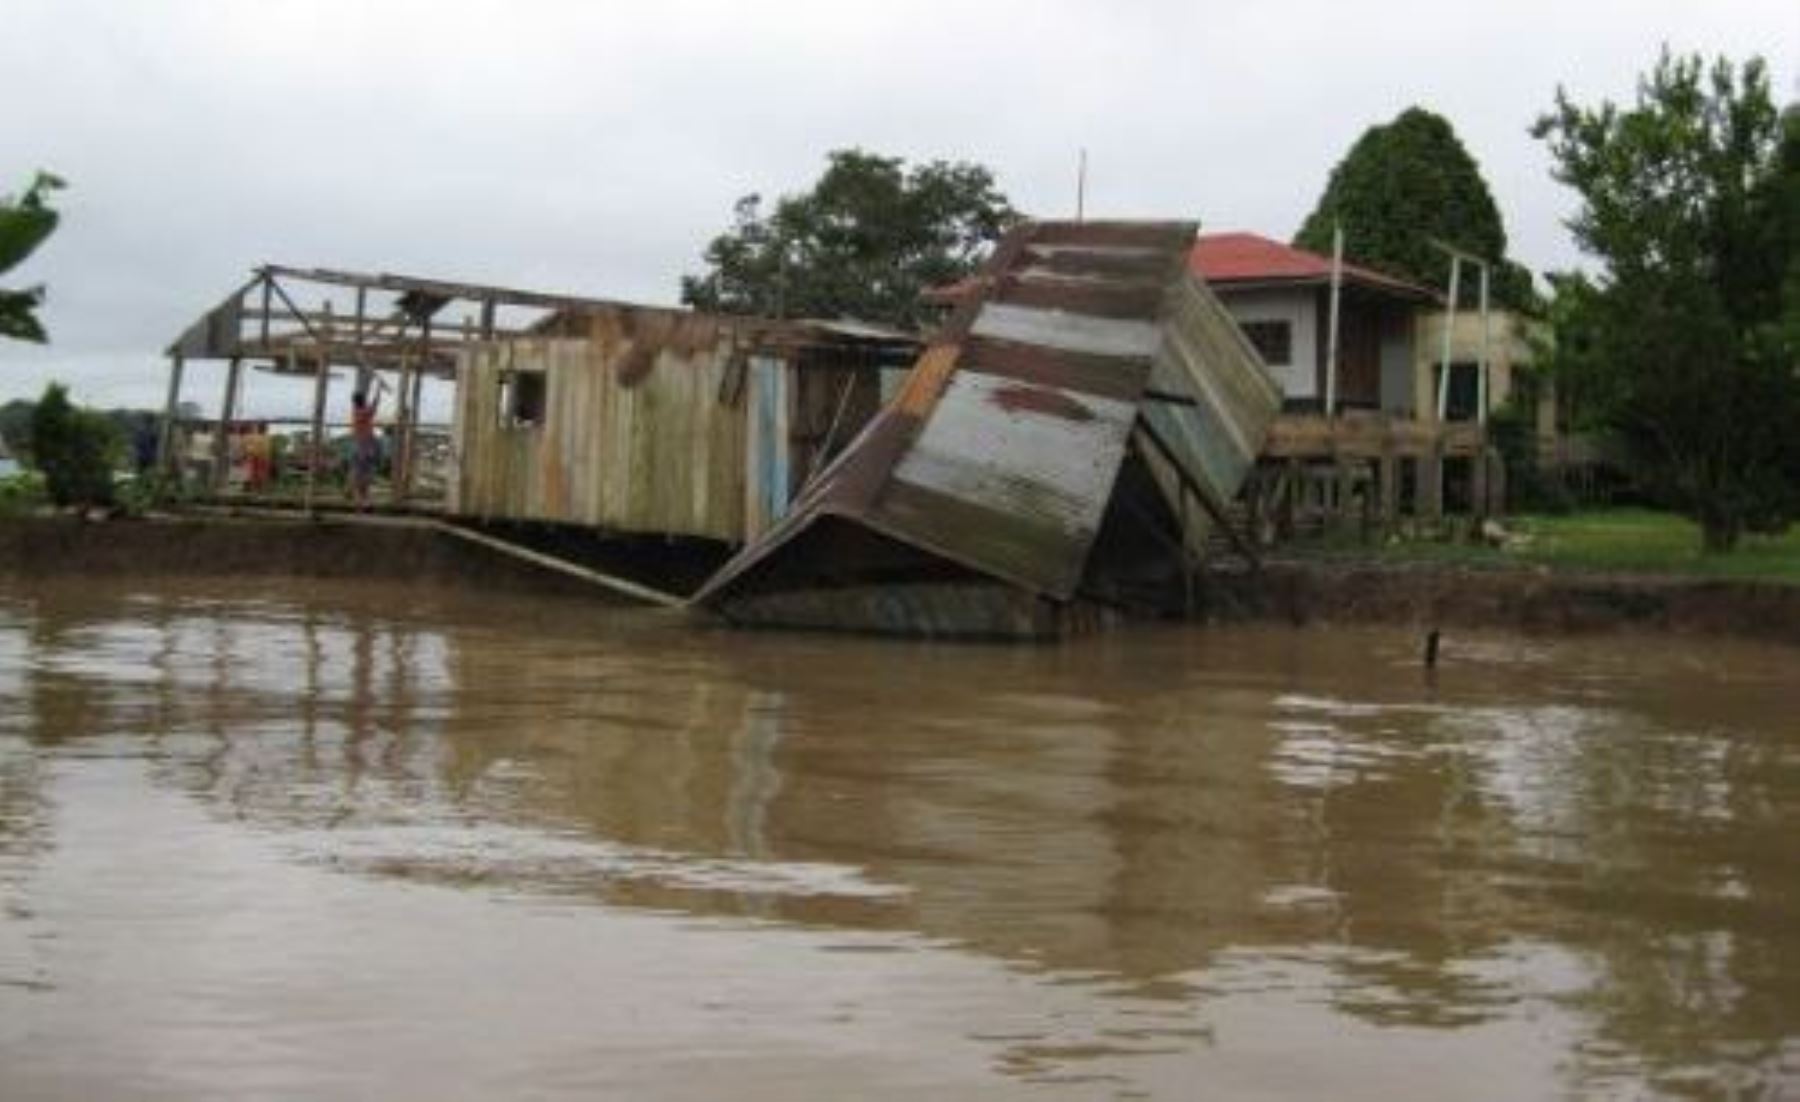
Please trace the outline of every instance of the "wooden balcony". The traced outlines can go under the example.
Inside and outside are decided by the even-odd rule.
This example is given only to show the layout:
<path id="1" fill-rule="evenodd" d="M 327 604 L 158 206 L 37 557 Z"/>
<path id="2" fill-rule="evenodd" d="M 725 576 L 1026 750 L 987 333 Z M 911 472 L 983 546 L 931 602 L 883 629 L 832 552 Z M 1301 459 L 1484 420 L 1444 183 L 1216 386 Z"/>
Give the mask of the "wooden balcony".
<path id="1" fill-rule="evenodd" d="M 1336 460 L 1422 459 L 1436 456 L 1455 458 L 1476 456 L 1485 450 L 1485 427 L 1473 422 L 1441 422 L 1417 419 L 1407 416 L 1365 411 L 1348 411 L 1329 418 L 1321 414 L 1283 414 L 1275 420 L 1260 455 L 1266 460 Z"/>

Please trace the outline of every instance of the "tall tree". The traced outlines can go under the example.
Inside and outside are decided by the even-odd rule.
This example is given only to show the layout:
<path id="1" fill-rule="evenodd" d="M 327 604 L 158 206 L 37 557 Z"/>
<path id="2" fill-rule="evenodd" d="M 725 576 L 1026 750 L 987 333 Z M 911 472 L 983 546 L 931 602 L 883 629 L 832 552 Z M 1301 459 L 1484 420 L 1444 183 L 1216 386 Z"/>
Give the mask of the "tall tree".
<path id="1" fill-rule="evenodd" d="M 1800 244 L 1794 202 L 1800 147 L 1792 122 L 1784 143 L 1763 63 L 1672 56 L 1666 48 L 1653 70 L 1640 79 L 1633 106 L 1580 107 L 1559 89 L 1554 109 L 1536 121 L 1532 132 L 1550 146 L 1556 178 L 1579 193 L 1582 205 L 1568 223 L 1579 246 L 1601 264 L 1596 275 L 1559 280 L 1555 368 L 1597 421 L 1624 442 L 1635 473 L 1650 491 L 1700 522 L 1708 550 L 1730 550 L 1745 530 L 1780 530 L 1800 511 Z"/>
<path id="2" fill-rule="evenodd" d="M 1319 201 L 1295 237 L 1296 246 L 1330 254 L 1335 224 L 1343 227 L 1346 256 L 1359 263 L 1429 287 L 1443 287 L 1450 261 L 1431 243 L 1434 238 L 1495 262 L 1491 290 L 1498 302 L 1516 307 L 1528 306 L 1532 298 L 1530 273 L 1506 259 L 1507 239 L 1500 212 L 1478 166 L 1444 117 L 1419 107 L 1411 107 L 1389 123 L 1368 128 L 1334 168 Z"/>
<path id="3" fill-rule="evenodd" d="M 65 186 L 61 178 L 40 171 L 21 197 L 0 197 L 0 275 L 24 261 L 55 229 L 59 216 L 46 202 L 47 192 Z M 21 290 L 0 289 L 0 336 L 42 343 L 48 336 L 35 315 L 45 291 L 37 286 Z"/>
<path id="4" fill-rule="evenodd" d="M 750 194 L 737 201 L 733 228 L 713 239 L 705 251 L 706 272 L 682 277 L 682 301 L 708 311 L 773 316 L 850 317 L 908 327 L 920 318 L 919 291 L 928 286 L 953 281 L 971 272 L 991 243 L 1018 217 L 985 166 L 937 161 L 907 167 L 903 161 L 856 150 L 830 152 L 826 170 L 809 192 L 781 197 L 766 214 L 759 196 Z"/>

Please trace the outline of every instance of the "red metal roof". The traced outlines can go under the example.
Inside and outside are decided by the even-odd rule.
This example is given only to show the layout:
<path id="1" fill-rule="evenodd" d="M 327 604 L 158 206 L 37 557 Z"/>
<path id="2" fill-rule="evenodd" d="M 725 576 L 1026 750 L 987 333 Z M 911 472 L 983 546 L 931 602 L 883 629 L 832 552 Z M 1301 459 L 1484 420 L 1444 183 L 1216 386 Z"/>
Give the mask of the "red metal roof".
<path id="1" fill-rule="evenodd" d="M 1189 257 L 1190 269 L 1213 285 L 1256 283 L 1310 284 L 1330 281 L 1331 258 L 1250 233 L 1233 232 L 1199 235 Z M 1353 263 L 1343 264 L 1343 280 L 1406 297 L 1435 298 L 1436 292 Z"/>
<path id="2" fill-rule="evenodd" d="M 1275 284 L 1304 285 L 1329 282 L 1332 261 L 1327 257 L 1248 232 L 1199 234 L 1189 255 L 1189 269 L 1212 285 Z M 1427 300 L 1440 298 L 1438 292 L 1348 261 L 1343 266 L 1344 281 L 1402 297 Z M 925 302 L 951 307 L 979 290 L 978 281 L 972 276 L 961 280 L 925 289 L 920 296 Z"/>

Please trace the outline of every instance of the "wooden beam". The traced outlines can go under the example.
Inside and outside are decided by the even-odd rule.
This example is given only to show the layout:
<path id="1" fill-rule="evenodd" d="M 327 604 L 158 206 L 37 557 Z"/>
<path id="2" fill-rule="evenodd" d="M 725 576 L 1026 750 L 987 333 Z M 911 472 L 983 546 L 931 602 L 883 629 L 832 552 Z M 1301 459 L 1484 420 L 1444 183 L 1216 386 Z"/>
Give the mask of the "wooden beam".
<path id="1" fill-rule="evenodd" d="M 169 379 L 163 419 L 159 435 L 158 461 L 165 473 L 171 477 L 179 476 L 179 462 L 173 453 L 176 440 L 176 422 L 185 360 L 181 352 L 170 352 L 170 364 Z"/>
<path id="2" fill-rule="evenodd" d="M 417 457 L 416 425 L 409 425 L 402 439 L 403 480 L 397 491 L 404 497 L 410 497 Z M 417 349 L 421 365 L 430 362 L 432 351 L 433 326 L 431 318 L 427 317 L 421 323 L 419 340 Z M 423 375 L 422 369 L 415 378 L 412 400 L 412 404 L 417 407 Z"/>
<path id="3" fill-rule="evenodd" d="M 400 293 L 412 292 L 456 300 L 475 302 L 491 300 L 498 304 L 576 310 L 619 307 L 630 305 L 614 300 L 529 291 L 502 287 L 388 274 L 360 274 L 327 269 L 305 269 L 270 264 L 260 270 L 271 274 L 307 282 L 390 291 Z"/>
<path id="4" fill-rule="evenodd" d="M 557 572 L 600 587 L 630 599 L 666 608 L 681 608 L 687 603 L 680 597 L 612 575 L 607 574 L 452 523 L 440 521 L 435 526 L 447 534 L 539 567 Z"/>
<path id="5" fill-rule="evenodd" d="M 225 489 L 228 481 L 230 459 L 229 430 L 233 419 L 242 363 L 241 358 L 233 357 L 229 363 L 222 395 L 216 435 L 213 443 L 214 461 L 210 488 L 215 492 Z"/>
<path id="6" fill-rule="evenodd" d="M 330 375 L 328 359 L 322 356 L 317 360 L 312 414 L 310 455 L 305 483 L 304 502 L 306 511 L 310 513 L 313 508 L 318 471 L 325 452 L 324 436 L 325 426 L 324 416 Z"/>

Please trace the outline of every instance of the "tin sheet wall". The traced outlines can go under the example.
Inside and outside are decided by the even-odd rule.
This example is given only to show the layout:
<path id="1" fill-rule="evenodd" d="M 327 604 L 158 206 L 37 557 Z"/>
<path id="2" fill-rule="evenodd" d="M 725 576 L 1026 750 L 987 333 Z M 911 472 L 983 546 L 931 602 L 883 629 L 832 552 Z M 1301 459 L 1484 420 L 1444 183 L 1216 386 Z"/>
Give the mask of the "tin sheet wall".
<path id="1" fill-rule="evenodd" d="M 1181 462 L 1186 471 L 1217 506 L 1228 506 L 1254 465 L 1269 428 L 1281 406 L 1282 394 L 1226 307 L 1192 274 L 1170 286 L 1165 300 L 1162 339 L 1151 370 L 1149 387 L 1153 395 L 1188 399 L 1184 401 L 1149 400 L 1144 403 L 1144 417 Z M 1173 502 L 1178 494 L 1172 471 L 1165 474 L 1153 463 L 1166 493 Z"/>

